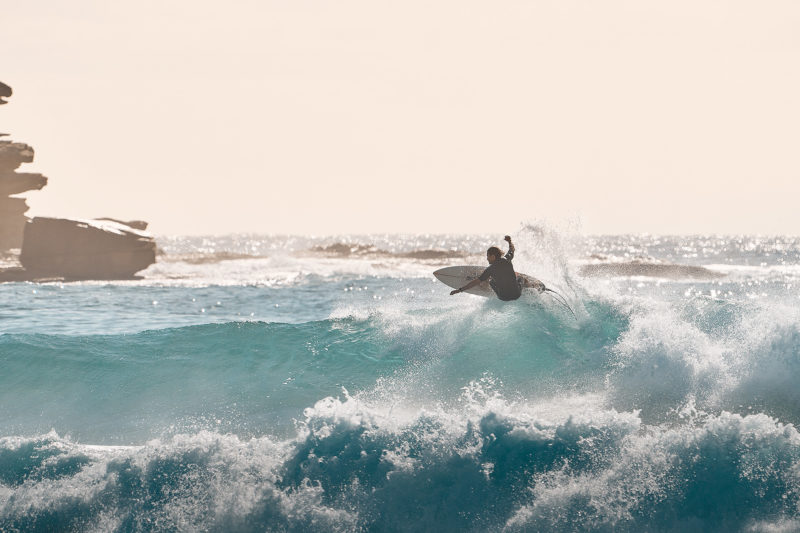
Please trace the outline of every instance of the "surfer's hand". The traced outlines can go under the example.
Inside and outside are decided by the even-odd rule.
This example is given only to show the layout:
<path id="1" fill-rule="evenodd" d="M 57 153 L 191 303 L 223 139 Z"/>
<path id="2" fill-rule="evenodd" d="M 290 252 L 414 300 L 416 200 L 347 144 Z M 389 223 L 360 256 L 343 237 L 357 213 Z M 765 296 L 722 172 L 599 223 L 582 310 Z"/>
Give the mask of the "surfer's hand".
<path id="1" fill-rule="evenodd" d="M 507 234 L 504 238 L 504 240 L 510 243 L 511 241 L 511 237 L 508 235 Z"/>
<path id="2" fill-rule="evenodd" d="M 450 295 L 454 295 L 461 292 L 461 289 L 456 289 L 452 291 L 451 290 Z"/>

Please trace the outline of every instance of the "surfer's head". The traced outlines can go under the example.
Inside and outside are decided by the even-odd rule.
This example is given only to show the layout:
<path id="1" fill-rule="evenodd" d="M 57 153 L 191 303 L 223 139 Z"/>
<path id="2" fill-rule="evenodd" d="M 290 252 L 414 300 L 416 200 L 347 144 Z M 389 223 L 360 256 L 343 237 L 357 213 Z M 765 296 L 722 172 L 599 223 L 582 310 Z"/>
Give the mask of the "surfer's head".
<path id="1" fill-rule="evenodd" d="M 487 259 L 490 264 L 494 262 L 499 258 L 502 257 L 502 252 L 498 247 L 492 246 L 487 251 Z"/>

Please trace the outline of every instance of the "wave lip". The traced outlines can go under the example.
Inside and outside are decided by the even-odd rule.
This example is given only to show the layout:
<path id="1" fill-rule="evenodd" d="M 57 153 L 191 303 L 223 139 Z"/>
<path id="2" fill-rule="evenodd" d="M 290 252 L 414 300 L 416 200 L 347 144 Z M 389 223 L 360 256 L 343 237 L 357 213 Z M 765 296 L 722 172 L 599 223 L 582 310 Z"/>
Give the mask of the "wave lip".
<path id="1" fill-rule="evenodd" d="M 743 416 L 724 413 L 680 428 L 661 430 L 627 440 L 611 467 L 595 471 L 581 471 L 567 468 L 540 476 L 531 493 L 531 501 L 520 507 L 506 525 L 507 531 L 549 530 L 558 531 L 737 531 L 770 530 L 772 526 L 796 522 L 798 518 L 798 490 L 800 486 L 800 436 L 793 426 L 783 425 L 764 415 Z"/>
<path id="2" fill-rule="evenodd" d="M 178 436 L 166 442 L 154 441 L 140 447 L 103 447 L 78 445 L 54 434 L 10 444 L 0 439 L 0 459 L 11 453 L 22 464 L 20 482 L 0 485 L 0 531 L 247 531 L 280 530 L 353 531 L 353 513 L 328 507 L 321 503 L 321 490 L 309 484 L 292 491 L 282 491 L 277 486 L 277 468 L 284 455 L 284 447 L 266 438 L 241 441 L 236 437 L 203 432 L 197 434 Z M 81 464 L 81 468 L 53 470 L 53 464 Z"/>

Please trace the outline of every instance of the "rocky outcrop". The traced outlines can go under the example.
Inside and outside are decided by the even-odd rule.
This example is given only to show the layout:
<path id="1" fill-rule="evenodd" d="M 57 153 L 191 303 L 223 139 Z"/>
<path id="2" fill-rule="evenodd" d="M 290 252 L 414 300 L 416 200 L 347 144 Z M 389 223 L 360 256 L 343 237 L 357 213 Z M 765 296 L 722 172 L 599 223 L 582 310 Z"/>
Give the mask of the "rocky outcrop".
<path id="1" fill-rule="evenodd" d="M 24 216 L 28 209 L 26 201 L 21 198 L 9 197 L 26 191 L 42 189 L 46 184 L 48 179 L 40 174 L 20 173 L 16 171 L 22 164 L 32 162 L 34 157 L 34 150 L 27 144 L 3 140 L 0 144 L 0 251 L 20 248 L 22 244 L 24 225 L 28 219 Z M 9 90 L 6 96 L 11 95 Z M 0 94 L 3 94 L 1 86 Z"/>
<path id="2" fill-rule="evenodd" d="M 24 198 L 4 198 L 0 197 L 0 250 L 4 251 L 8 250 L 21 248 L 24 229 L 27 218 L 24 214 L 28 210 L 28 206 Z"/>
<path id="3" fill-rule="evenodd" d="M 12 96 L 12 91 L 11 87 L 1 82 L 0 83 L 0 105 L 9 103 L 3 99 Z"/>
<path id="4" fill-rule="evenodd" d="M 33 162 L 35 150 L 27 144 L 3 140 L 0 143 L 0 253 L 5 259 L 19 251 L 18 259 L 22 266 L 0 268 L 0 281 L 16 281 L 54 279 L 76 280 L 81 279 L 128 279 L 155 262 L 156 247 L 154 239 L 144 231 L 148 223 L 141 221 L 122 221 L 117 219 L 87 220 L 38 217 L 30 220 L 25 216 L 28 206 L 25 199 L 13 196 L 29 191 L 42 189 L 48 182 L 42 174 L 17 172 L 21 164 Z M 2 99 L 11 96 L 12 89 L 0 82 L 0 104 L 8 103 Z"/>
<path id="5" fill-rule="evenodd" d="M 118 222 L 108 221 L 36 217 L 25 226 L 23 246 L 19 261 L 32 278 L 97 279 L 127 279 L 134 278 L 135 273 L 146 268 L 155 262 L 156 246 L 152 237 L 142 231 Z"/>
<path id="6" fill-rule="evenodd" d="M 13 173 L 0 174 L 0 196 L 8 196 L 22 193 L 28 191 L 42 189 L 47 183 L 47 178 L 40 174 L 30 173 L 21 173 L 11 172 Z"/>
<path id="7" fill-rule="evenodd" d="M 21 164 L 33 162 L 34 156 L 34 149 L 27 144 L 9 141 L 0 141 L 0 168 L 6 171 L 13 171 L 18 168 Z"/>

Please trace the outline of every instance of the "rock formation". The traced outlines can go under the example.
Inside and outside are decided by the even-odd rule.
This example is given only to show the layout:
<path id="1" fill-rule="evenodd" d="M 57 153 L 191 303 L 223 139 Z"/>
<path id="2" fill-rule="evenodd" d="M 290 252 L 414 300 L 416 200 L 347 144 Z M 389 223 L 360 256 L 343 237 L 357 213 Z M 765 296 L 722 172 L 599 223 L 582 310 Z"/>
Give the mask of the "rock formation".
<path id="1" fill-rule="evenodd" d="M 21 247 L 24 227 L 27 220 L 24 214 L 28 209 L 26 201 L 22 198 L 15 198 L 10 196 L 32 190 L 42 189 L 47 183 L 47 178 L 40 174 L 18 173 L 17 169 L 24 163 L 28 163 L 33 160 L 34 152 L 32 148 L 25 144 L 0 139 L 0 250 L 6 250 Z"/>
<path id="2" fill-rule="evenodd" d="M 34 150 L 26 144 L 0 139 L 0 254 L 8 256 L 9 251 L 21 250 L 18 258 L 23 268 L 0 268 L 0 281 L 16 281 L 46 279 L 117 279 L 134 277 L 135 273 L 146 268 L 155 261 L 156 246 L 152 236 L 144 232 L 148 223 L 141 221 L 125 222 L 111 218 L 96 220 L 78 220 L 37 217 L 30 221 L 25 215 L 29 207 L 25 199 L 13 196 L 27 191 L 43 189 L 48 179 L 40 174 L 16 172 L 20 165 L 34 161 Z M 2 99 L 11 96 L 12 89 L 0 81 L 0 105 L 8 103 Z"/>
<path id="3" fill-rule="evenodd" d="M 24 243 L 20 257 L 20 261 L 26 272 L 35 278 L 61 277 L 67 279 L 127 279 L 155 262 L 156 247 L 152 237 L 142 231 L 118 222 L 108 221 L 36 217 L 25 226 Z"/>
<path id="4" fill-rule="evenodd" d="M 12 91 L 11 87 L 1 82 L 0 83 L 0 105 L 6 104 L 8 102 L 4 100 L 2 99 L 8 97 L 12 96 Z"/>
<path id="5" fill-rule="evenodd" d="M 4 140 L 0 140 L 0 251 L 20 248 L 22 244 L 24 227 L 28 219 L 24 216 L 28 209 L 25 199 L 10 197 L 24 192 L 44 188 L 48 179 L 40 174 L 20 173 L 16 171 L 22 164 L 32 162 L 34 157 L 34 149 L 26 144 Z M 0 81 L 0 105 L 8 103 L 4 98 L 11 97 L 13 90 L 7 85 Z"/>

